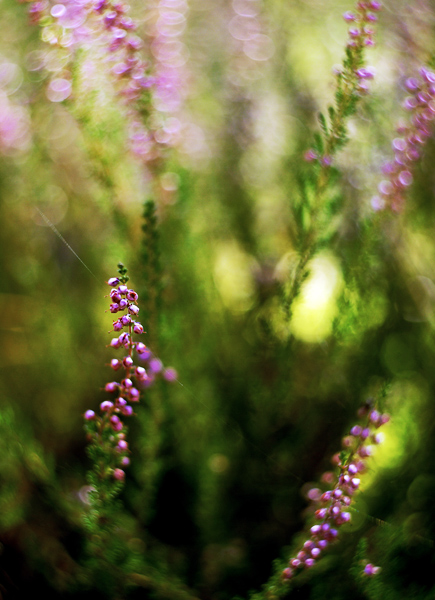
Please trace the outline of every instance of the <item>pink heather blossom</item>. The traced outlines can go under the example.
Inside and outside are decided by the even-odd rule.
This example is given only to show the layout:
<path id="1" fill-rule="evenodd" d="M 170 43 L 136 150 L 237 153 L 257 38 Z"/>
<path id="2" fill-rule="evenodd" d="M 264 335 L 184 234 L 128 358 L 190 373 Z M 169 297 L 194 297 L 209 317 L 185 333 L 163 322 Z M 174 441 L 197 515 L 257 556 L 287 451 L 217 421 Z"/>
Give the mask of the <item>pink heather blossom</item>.
<path id="1" fill-rule="evenodd" d="M 377 11 L 381 8 L 379 2 L 358 2 L 354 12 L 346 12 L 343 16 L 344 20 L 352 25 L 348 30 L 348 38 L 347 45 L 349 56 L 353 56 L 353 60 L 345 62 L 343 68 L 335 70 L 338 81 L 338 87 L 345 99 L 344 104 L 353 97 L 365 95 L 369 90 L 369 81 L 374 78 L 375 72 L 372 67 L 362 67 L 356 68 L 350 65 L 361 64 L 362 49 L 366 46 L 374 46 L 374 30 L 369 25 L 378 19 L 371 11 Z M 336 140 L 341 137 L 340 133 L 343 127 L 343 119 L 339 122 L 331 116 L 329 131 L 325 135 L 325 151 L 317 152 L 313 149 L 306 150 L 303 158 L 308 162 L 317 162 L 324 168 L 329 168 L 333 162 L 333 156 L 336 150 Z M 337 106 L 337 114 L 341 107 Z"/>
<path id="2" fill-rule="evenodd" d="M 373 197 L 371 201 L 372 208 L 376 211 L 388 208 L 396 212 L 402 211 L 404 205 L 407 189 L 413 184 L 413 172 L 415 163 L 420 159 L 426 141 L 431 134 L 435 117 L 435 74 L 423 66 L 419 72 L 419 76 L 408 78 L 405 83 L 405 87 L 410 94 L 404 101 L 404 107 L 410 114 L 407 125 L 402 124 L 397 128 L 401 136 L 394 139 L 392 143 L 392 149 L 394 153 L 394 159 L 387 162 L 382 166 L 382 171 L 386 178 L 379 183 L 378 188 L 379 195 Z"/>
<path id="3" fill-rule="evenodd" d="M 314 510 L 314 519 L 318 522 L 311 526 L 308 539 L 304 542 L 300 551 L 294 556 L 290 558 L 288 566 L 282 571 L 282 577 L 284 581 L 292 579 L 300 570 L 313 567 L 324 552 L 337 538 L 339 529 L 343 525 L 350 522 L 352 515 L 347 509 L 352 503 L 352 498 L 360 486 L 360 478 L 354 475 L 365 470 L 365 462 L 371 453 L 371 447 L 366 445 L 367 438 L 374 435 L 372 428 L 376 428 L 382 423 L 388 420 L 388 415 L 382 414 L 375 410 L 370 411 L 358 412 L 368 420 L 365 426 L 355 425 L 350 430 L 350 435 L 346 437 L 345 447 L 348 448 L 348 456 L 343 464 L 339 455 L 334 455 L 333 462 L 340 468 L 333 488 L 322 493 L 320 489 L 314 488 L 309 490 L 308 497 Z M 364 573 L 370 576 L 375 574 L 380 570 L 369 563 L 365 568 Z M 322 481 L 330 483 L 331 479 L 328 471 L 328 477 L 322 477 Z"/>
<path id="4" fill-rule="evenodd" d="M 113 329 L 121 332 L 118 338 L 113 338 L 109 347 L 115 350 L 125 348 L 128 354 L 121 359 L 111 359 L 110 364 L 112 372 L 121 370 L 120 381 L 109 381 L 104 388 L 105 392 L 117 394 L 116 400 L 105 400 L 100 403 L 100 416 L 90 409 L 84 413 L 85 424 L 88 434 L 95 444 L 99 442 L 103 430 L 110 428 L 113 447 L 116 451 L 119 465 L 126 466 L 131 462 L 125 454 L 128 450 L 128 445 L 125 438 L 123 418 L 133 416 L 133 410 L 130 404 L 140 402 L 141 390 L 152 385 L 157 375 L 168 381 L 176 380 L 177 372 L 172 368 L 164 369 L 162 361 L 152 355 L 149 349 L 143 343 L 134 341 L 134 336 L 144 333 L 143 327 L 139 321 L 133 321 L 128 313 L 137 313 L 139 310 L 136 304 L 139 294 L 125 285 L 128 277 L 110 278 L 106 283 L 112 288 L 109 295 L 110 301 L 110 312 L 120 312 L 124 314 L 113 323 Z M 148 361 L 147 367 L 153 376 L 149 377 L 144 367 L 136 365 L 133 356 L 134 348 L 142 360 Z M 116 467 L 113 472 L 113 477 L 121 482 L 125 479 L 125 472 Z M 124 266 L 119 264 L 120 272 L 125 274 Z"/>

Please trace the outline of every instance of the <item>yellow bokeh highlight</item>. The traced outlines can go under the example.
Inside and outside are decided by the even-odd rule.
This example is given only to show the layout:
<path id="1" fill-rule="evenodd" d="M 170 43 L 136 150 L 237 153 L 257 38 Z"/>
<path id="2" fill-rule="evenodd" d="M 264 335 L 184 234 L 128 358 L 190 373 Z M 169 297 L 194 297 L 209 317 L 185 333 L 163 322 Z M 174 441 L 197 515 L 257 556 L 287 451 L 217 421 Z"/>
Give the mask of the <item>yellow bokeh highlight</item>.
<path id="1" fill-rule="evenodd" d="M 369 461 L 369 469 L 362 479 L 361 490 L 368 490 L 376 481 L 380 470 L 400 468 L 406 456 L 417 451 L 419 446 L 420 434 L 418 421 L 415 417 L 418 408 L 427 401 L 428 392 L 426 382 L 417 376 L 408 378 L 398 379 L 390 387 L 388 412 L 392 413 L 393 417 L 389 423 L 382 427 L 383 440 L 380 445 L 373 445 L 373 456 Z"/>
<path id="2" fill-rule="evenodd" d="M 293 315 L 290 325 L 291 332 L 297 338 L 310 343 L 320 342 L 327 338 L 332 332 L 333 321 L 337 313 L 337 300 L 343 286 L 343 278 L 338 260 L 331 253 L 323 253 L 312 260 L 309 266 L 310 273 L 294 303 L 293 310 Z"/>
<path id="3" fill-rule="evenodd" d="M 256 262 L 250 256 L 243 252 L 234 241 L 220 244 L 216 251 L 213 274 L 216 287 L 226 308 L 235 313 L 239 313 L 247 311 L 252 305 L 255 288 L 253 278 L 253 270 Z"/>

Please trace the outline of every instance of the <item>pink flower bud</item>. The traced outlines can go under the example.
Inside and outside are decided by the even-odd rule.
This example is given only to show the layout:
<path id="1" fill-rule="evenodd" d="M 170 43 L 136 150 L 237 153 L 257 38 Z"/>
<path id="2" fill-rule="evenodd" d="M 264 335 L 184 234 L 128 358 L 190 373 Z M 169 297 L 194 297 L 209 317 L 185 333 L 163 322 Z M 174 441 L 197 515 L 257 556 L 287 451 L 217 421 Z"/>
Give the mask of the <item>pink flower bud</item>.
<path id="1" fill-rule="evenodd" d="M 123 481 L 124 481 L 125 477 L 125 475 L 124 471 L 118 468 L 115 468 L 113 472 L 113 476 L 116 480 Z"/>
<path id="2" fill-rule="evenodd" d="M 312 540 L 308 540 L 304 542 L 303 546 L 304 550 L 310 552 L 311 550 L 315 545 L 313 541 Z"/>
<path id="3" fill-rule="evenodd" d="M 305 561 L 305 564 L 306 568 L 311 568 L 315 563 L 316 562 L 315 559 L 311 558 L 307 558 Z"/>
<path id="4" fill-rule="evenodd" d="M 117 319 L 119 320 L 114 321 L 113 324 L 113 331 L 121 331 L 123 327 L 121 320 Z"/>
<path id="5" fill-rule="evenodd" d="M 360 68 L 355 72 L 356 76 L 360 79 L 373 79 L 374 75 L 374 69 L 372 68 Z"/>
<path id="6" fill-rule="evenodd" d="M 117 445 L 117 447 L 120 451 L 124 451 L 128 450 L 128 443 L 124 440 L 120 440 Z"/>
<path id="7" fill-rule="evenodd" d="M 122 364 L 120 360 L 116 359 L 112 359 L 110 365 L 112 369 L 116 371 L 117 370 L 121 367 Z"/>
<path id="8" fill-rule="evenodd" d="M 138 298 L 138 294 L 133 290 L 128 290 L 126 294 L 127 299 L 132 302 L 136 302 Z"/>
<path id="9" fill-rule="evenodd" d="M 119 338 L 113 338 L 110 343 L 110 346 L 113 348 L 119 348 L 121 346 L 121 342 L 120 342 Z"/>
<path id="10" fill-rule="evenodd" d="M 361 433 L 361 439 L 364 440 L 368 438 L 370 434 L 370 429 L 368 428 L 364 428 Z"/>
<path id="11" fill-rule="evenodd" d="M 129 398 L 130 402 L 138 402 L 140 398 L 140 391 L 133 387 L 129 389 Z"/>
<path id="12" fill-rule="evenodd" d="M 138 322 L 135 322 L 134 325 L 133 329 L 134 333 L 139 334 L 140 334 L 144 333 L 144 329 L 142 325 Z"/>
<path id="13" fill-rule="evenodd" d="M 359 450 L 358 452 L 361 457 L 364 458 L 365 458 L 371 455 L 372 454 L 372 450 L 371 446 L 362 446 Z"/>
<path id="14" fill-rule="evenodd" d="M 113 392 L 117 390 L 119 384 L 116 382 L 108 382 L 105 387 L 105 391 L 109 392 Z"/>
<path id="15" fill-rule="evenodd" d="M 343 14 L 343 19 L 347 22 L 352 22 L 356 20 L 356 15 L 354 14 L 349 11 L 348 11 Z"/>
<path id="16" fill-rule="evenodd" d="M 351 475 L 355 475 L 358 471 L 358 470 L 355 464 L 351 463 L 350 463 L 348 467 L 348 473 Z"/>
<path id="17" fill-rule="evenodd" d="M 364 574 L 368 576 L 373 576 L 377 574 L 381 570 L 380 567 L 377 567 L 373 565 L 370 563 L 369 563 L 365 566 L 364 570 Z"/>
<path id="18" fill-rule="evenodd" d="M 133 365 L 133 359 L 129 356 L 125 357 L 124 357 L 122 362 L 124 366 L 124 367 L 129 368 Z"/>
<path id="19" fill-rule="evenodd" d="M 128 305 L 128 312 L 133 315 L 137 315 L 139 312 L 139 308 L 135 305 L 132 304 Z"/>
<path id="20" fill-rule="evenodd" d="M 113 289 L 110 293 L 110 298 L 112 299 L 113 303 L 117 304 L 119 303 L 121 299 L 121 295 L 119 293 L 117 289 Z"/>
<path id="21" fill-rule="evenodd" d="M 304 160 L 308 162 L 312 162 L 315 160 L 317 160 L 318 156 L 316 152 L 314 150 L 310 149 L 311 150 L 306 151 L 304 155 Z"/>
<path id="22" fill-rule="evenodd" d="M 129 334 L 125 332 L 121 334 L 118 339 L 120 344 L 124 345 L 129 342 Z"/>
<path id="23" fill-rule="evenodd" d="M 137 343 L 136 348 L 137 352 L 140 354 L 140 358 L 143 360 L 148 360 L 152 355 L 151 351 L 143 344 L 141 343 Z"/>
<path id="24" fill-rule="evenodd" d="M 110 421 L 113 425 L 117 425 L 120 421 L 119 417 L 117 415 L 113 415 L 110 417 Z"/>
<path id="25" fill-rule="evenodd" d="M 137 367 L 135 371 L 136 378 L 139 380 L 144 380 L 147 376 L 146 370 L 142 367 Z"/>

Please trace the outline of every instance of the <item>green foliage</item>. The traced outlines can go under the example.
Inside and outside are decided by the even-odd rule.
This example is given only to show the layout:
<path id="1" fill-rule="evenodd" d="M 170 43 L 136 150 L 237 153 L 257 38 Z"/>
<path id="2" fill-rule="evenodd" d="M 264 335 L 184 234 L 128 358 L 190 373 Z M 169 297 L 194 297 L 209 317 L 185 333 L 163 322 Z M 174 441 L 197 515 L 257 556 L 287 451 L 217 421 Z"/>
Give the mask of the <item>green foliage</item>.
<path id="1" fill-rule="evenodd" d="M 318 118 L 320 126 L 323 132 L 325 137 L 327 138 L 329 134 L 329 132 L 325 116 L 321 113 L 319 113 Z M 332 107 L 328 107 L 328 111 L 331 116 L 331 112 L 330 112 Z"/>
<path id="2" fill-rule="evenodd" d="M 148 200 L 144 203 L 142 229 L 141 262 L 141 269 L 143 281 L 141 297 L 143 300 L 145 315 L 143 319 L 145 327 L 151 332 L 152 340 L 156 344 L 156 336 L 158 329 L 158 317 L 161 306 L 162 284 L 162 269 L 160 263 L 159 236 L 157 224 L 156 206 L 154 200 Z"/>
<path id="3" fill-rule="evenodd" d="M 23 5 L 7 0 L 0 7 L 6 27 L 0 45 L 0 102 L 5 115 L 23 114 L 22 131 L 32 137 L 26 150 L 4 150 L 14 119 L 0 119 L 0 244 L 2 332 L 0 434 L 0 592 L 6 597 L 30 597 L 35 590 L 47 597 L 197 600 L 301 598 L 319 599 L 430 600 L 435 590 L 427 575 L 433 571 L 434 510 L 434 285 L 435 280 L 433 143 L 428 145 L 403 214 L 373 215 L 369 202 L 381 178 L 378 167 L 394 129 L 404 92 L 394 72 L 412 73 L 431 36 L 432 7 L 423 7 L 427 17 L 414 22 L 413 7 L 401 0 L 380 17 L 378 49 L 347 47 L 340 72 L 333 78 L 328 67 L 343 54 L 335 42 L 346 37 L 335 3 L 314 3 L 264 2 L 265 49 L 272 37 L 275 49 L 268 60 L 253 60 L 253 45 L 224 33 L 241 21 L 218 3 L 191 0 L 186 32 L 189 99 L 180 115 L 180 148 L 172 151 L 162 143 L 148 162 L 128 152 L 128 109 L 115 93 L 124 81 L 100 76 L 118 63 L 113 53 L 108 61 L 89 47 L 69 56 L 74 95 L 63 103 L 49 104 L 44 93 L 51 76 L 69 76 L 64 49 L 52 43 L 53 56 L 28 23 Z M 107 312 L 106 282 L 118 260 L 121 280 L 127 282 L 126 263 L 140 292 L 140 318 L 146 328 L 145 343 L 167 365 L 177 367 L 177 382 L 148 389 L 129 426 L 130 465 L 124 484 L 111 476 L 117 463 L 108 430 L 89 420 L 84 441 L 81 414 L 90 407 L 97 411 L 110 372 L 112 315 Z M 329 457 L 339 450 L 359 405 L 386 385 L 380 407 L 392 413 L 392 422 L 367 474 L 354 513 L 354 523 L 311 569 L 306 569 L 288 585 L 281 576 L 289 558 L 303 543 L 310 520 L 304 493 L 330 465 Z M 149 88 L 139 98 L 135 112 L 154 135 L 166 125 Z M 358 91 L 355 73 L 368 60 L 388 74 L 368 97 Z M 151 49 L 149 7 L 133 1 L 130 14 L 140 23 L 137 33 Z M 378 577 L 361 575 L 366 561 L 382 567 Z M 310 145 L 319 159 L 308 163 L 301 157 Z M 152 72 L 156 43 L 147 57 L 146 73 Z M 98 57 L 95 82 L 86 69 Z M 409 41 L 413 31 L 421 35 L 421 47 Z"/>

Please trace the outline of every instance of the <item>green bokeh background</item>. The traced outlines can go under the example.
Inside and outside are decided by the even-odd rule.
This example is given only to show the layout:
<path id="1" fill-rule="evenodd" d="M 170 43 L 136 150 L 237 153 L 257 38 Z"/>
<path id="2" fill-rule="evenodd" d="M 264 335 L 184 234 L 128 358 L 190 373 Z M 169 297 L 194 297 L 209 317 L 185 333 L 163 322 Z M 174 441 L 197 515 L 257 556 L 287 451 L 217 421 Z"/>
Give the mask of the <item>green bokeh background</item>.
<path id="1" fill-rule="evenodd" d="M 238 80 L 237 60 L 227 28 L 232 4 L 223 0 L 191 0 L 186 41 L 189 49 L 190 89 L 185 116 L 199 134 L 168 156 L 157 209 L 161 300 L 143 311 L 148 343 L 165 364 L 176 367 L 179 381 L 147 391 L 137 418 L 129 425 L 132 459 L 123 496 L 123 532 L 150 579 L 180 578 L 198 598 L 222 600 L 260 589 L 273 572 L 272 560 L 289 556 L 304 538 L 306 491 L 325 472 L 364 399 L 387 384 L 385 408 L 392 416 L 385 442 L 374 457 L 343 538 L 311 572 L 302 574 L 287 597 L 338 600 L 350 598 L 425 599 L 434 598 L 434 444 L 435 340 L 434 143 L 429 140 L 403 213 L 372 220 L 368 203 L 375 192 L 405 95 L 403 80 L 431 58 L 435 9 L 433 2 L 386 1 L 377 28 L 377 47 L 367 53 L 378 74 L 350 124 L 350 143 L 337 159 L 339 193 L 344 202 L 336 233 L 312 263 L 308 280 L 289 324 L 282 309 L 282 291 L 299 256 L 293 208 L 299 197 L 299 181 L 308 168 L 301 158 L 317 129 L 316 114 L 330 103 L 335 89 L 331 66 L 341 63 L 347 31 L 340 14 L 353 7 L 343 1 L 263 2 L 262 22 L 276 49 L 269 61 L 251 64 L 248 78 Z M 0 593 L 3 598 L 24 598 L 37 588 L 46 598 L 99 596 L 80 576 L 85 547 L 81 521 L 87 467 L 82 415 L 105 399 L 104 384 L 113 377 L 107 364 L 114 355 L 109 348 L 111 322 L 105 284 L 120 260 L 128 266 L 132 284 L 146 303 L 151 266 L 143 260 L 143 204 L 153 194 L 140 166 L 126 150 L 124 117 L 109 89 L 104 107 L 92 94 L 79 88 L 75 103 L 51 104 L 45 99 L 46 73 L 26 70 L 29 53 L 46 50 L 36 28 L 28 24 L 25 5 L 2 0 L 0 14 L 6 25 L 0 43 L 0 62 L 17 64 L 15 100 L 28 110 L 32 141 L 26 152 L 5 153 L 0 164 L 0 295 L 1 321 L 0 370 Z M 174 589 L 141 585 L 136 582 L 123 597 L 176 597 Z M 369 582 L 358 579 L 358 554 L 383 568 L 378 578 Z M 132 1 L 131 14 L 143 24 L 144 6 Z M 177 181 L 177 190 L 165 189 L 165 181 Z M 43 220 L 40 209 L 64 239 Z"/>

